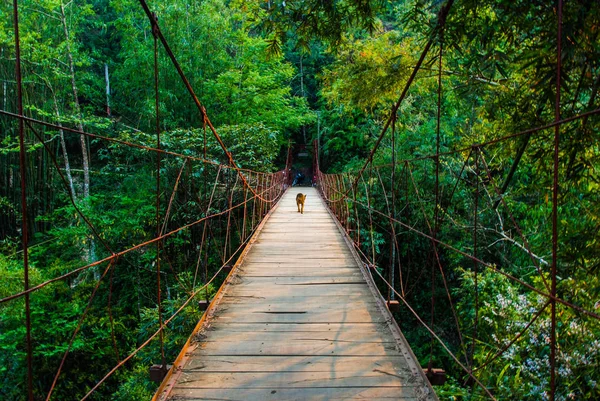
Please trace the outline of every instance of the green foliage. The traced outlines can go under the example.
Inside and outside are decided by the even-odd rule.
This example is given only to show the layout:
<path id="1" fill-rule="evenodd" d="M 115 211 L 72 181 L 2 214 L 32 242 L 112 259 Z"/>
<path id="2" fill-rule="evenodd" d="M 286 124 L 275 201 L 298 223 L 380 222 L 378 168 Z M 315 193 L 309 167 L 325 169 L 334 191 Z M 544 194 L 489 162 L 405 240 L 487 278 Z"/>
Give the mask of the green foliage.
<path id="1" fill-rule="evenodd" d="M 523 333 L 517 341 L 501 357 L 491 361 L 491 367 L 486 369 L 479 377 L 485 384 L 497 389 L 499 398 L 513 397 L 524 400 L 538 399 L 548 388 L 548 376 L 550 329 L 550 309 L 546 306 L 546 299 L 539 295 L 520 291 L 507 278 L 488 272 L 482 272 L 478 278 L 479 298 L 484 301 L 478 311 L 479 317 L 478 333 L 482 341 L 478 341 L 474 358 L 478 365 L 488 361 L 518 335 Z M 595 399 L 600 395 L 595 378 L 599 374 L 596 362 L 600 353 L 600 346 L 596 334 L 599 327 L 597 321 L 580 315 L 569 308 L 559 306 L 560 323 L 559 330 L 558 372 L 559 392 L 564 399 Z M 465 321 L 474 322 L 474 273 L 463 270 L 459 296 L 461 300 L 458 306 Z M 543 309 L 544 313 L 526 330 L 526 324 L 536 313 Z M 597 288 L 597 277 L 583 284 L 586 289 Z M 567 287 L 576 284 L 575 280 L 568 280 L 560 285 Z"/>
<path id="2" fill-rule="evenodd" d="M 341 43 L 344 32 L 354 27 L 365 29 L 370 32 L 374 32 L 376 24 L 376 14 L 381 5 L 381 1 L 343 0 L 338 0 L 326 2 L 316 0 L 306 1 L 289 0 L 284 2 L 270 1 L 263 2 L 262 6 L 254 6 L 253 11 L 259 22 L 260 27 L 265 31 L 272 34 L 269 40 L 270 53 L 277 54 L 285 40 L 285 36 L 290 33 L 297 36 L 297 47 L 308 49 L 310 41 L 316 39 L 326 40 L 334 45 Z"/>
<path id="3" fill-rule="evenodd" d="M 371 112 L 377 110 L 389 113 L 389 109 L 396 100 L 401 89 L 405 84 L 416 61 L 412 53 L 416 47 L 414 41 L 402 37 L 401 33 L 396 30 L 386 32 L 379 32 L 376 36 L 351 40 L 346 41 L 337 51 L 336 60 L 323 74 L 323 97 L 330 104 L 343 105 L 357 108 L 363 111 Z"/>
<path id="4" fill-rule="evenodd" d="M 236 159 L 240 167 L 256 171 L 273 171 L 274 167 L 272 164 L 280 149 L 284 142 L 278 132 L 268 128 L 262 124 L 241 124 L 243 125 L 225 126 L 220 127 L 220 134 L 225 142 L 233 144 L 229 147 L 229 151 L 236 155 Z"/>

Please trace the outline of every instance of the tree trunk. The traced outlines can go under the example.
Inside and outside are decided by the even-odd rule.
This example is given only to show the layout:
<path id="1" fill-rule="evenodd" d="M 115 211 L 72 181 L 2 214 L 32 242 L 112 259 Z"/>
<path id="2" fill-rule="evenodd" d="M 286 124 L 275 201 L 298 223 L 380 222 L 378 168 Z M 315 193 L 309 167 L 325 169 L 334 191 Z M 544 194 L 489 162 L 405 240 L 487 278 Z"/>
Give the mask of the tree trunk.
<path id="1" fill-rule="evenodd" d="M 78 129 L 83 132 L 83 118 L 80 105 L 78 98 L 78 91 L 75 78 L 74 63 L 70 43 L 70 38 L 63 1 L 61 0 L 60 4 L 61 16 L 61 20 L 64 30 L 68 61 L 70 72 L 71 83 L 73 95 L 73 105 L 78 121 Z M 84 177 L 83 192 L 83 198 L 87 199 L 89 196 L 90 178 L 89 173 L 89 160 L 86 141 L 86 137 L 82 134 L 80 138 L 82 153 L 82 161 Z"/>
<path id="2" fill-rule="evenodd" d="M 79 131 L 83 131 L 83 118 L 80 105 L 78 98 L 78 93 L 75 76 L 74 64 L 72 52 L 70 44 L 70 39 L 63 0 L 60 1 L 61 19 L 64 30 L 68 61 L 70 73 L 73 98 L 73 105 L 77 118 Z M 82 165 L 84 177 L 83 188 L 83 198 L 84 200 L 89 198 L 90 190 L 90 182 L 89 161 L 87 143 L 85 135 L 81 134 L 80 136 L 80 140 L 82 152 Z M 87 261 L 91 262 L 96 260 L 95 249 L 95 241 L 93 237 L 90 240 L 89 252 L 86 256 Z M 94 269 L 94 276 L 97 281 L 100 277 L 100 272 L 98 269 Z"/>
<path id="3" fill-rule="evenodd" d="M 61 128 L 59 131 L 60 143 L 63 155 L 64 162 L 65 166 L 65 174 L 67 178 L 69 186 L 70 191 L 74 201 L 76 200 L 76 192 L 75 192 L 73 180 L 71 172 L 70 164 L 67 151 L 66 144 L 64 137 L 64 132 Z M 60 113 L 58 107 L 57 100 L 54 91 L 51 89 L 53 95 L 55 112 L 58 121 L 57 125 L 62 128 L 62 124 L 60 121 Z"/>
<path id="4" fill-rule="evenodd" d="M 105 73 L 106 93 L 106 106 L 107 114 L 110 118 L 111 115 L 110 104 L 110 87 L 109 74 L 108 65 L 106 62 L 104 65 L 105 69 Z"/>

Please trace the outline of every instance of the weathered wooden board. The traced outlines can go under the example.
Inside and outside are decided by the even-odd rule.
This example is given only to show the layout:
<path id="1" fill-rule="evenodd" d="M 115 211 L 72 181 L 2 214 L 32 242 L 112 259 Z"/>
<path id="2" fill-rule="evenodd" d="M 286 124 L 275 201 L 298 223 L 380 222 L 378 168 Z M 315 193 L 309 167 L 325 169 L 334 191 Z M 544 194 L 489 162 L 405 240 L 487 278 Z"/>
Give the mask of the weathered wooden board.
<path id="1" fill-rule="evenodd" d="M 389 316 L 381 301 L 376 298 L 354 256 L 314 188 L 290 188 L 271 215 L 234 275 L 229 280 L 215 309 L 210 312 L 200 330 L 194 334 L 181 364 L 160 400 L 388 400 L 433 401 L 437 400 L 398 332 L 393 332 Z M 303 215 L 296 212 L 295 196 L 299 191 L 308 195 Z"/>
<path id="2" fill-rule="evenodd" d="M 343 332 L 359 334 L 379 332 L 382 336 L 386 334 L 385 323 L 364 322 L 358 323 L 258 323 L 247 323 L 227 322 L 212 320 L 208 325 L 207 330 L 212 331 L 250 332 L 258 334 L 259 333 L 279 332 L 286 333 L 304 333 L 309 332 L 320 333 L 315 335 L 318 339 L 324 335 L 339 335 Z M 200 336 L 204 341 L 206 332 L 202 332 Z M 217 338 L 224 338 L 219 333 Z M 287 335 L 281 337 L 287 339 Z"/>
<path id="3" fill-rule="evenodd" d="M 387 374 L 382 372 L 366 370 L 362 372 L 329 372 L 325 371 L 315 372 L 236 372 L 232 373 L 220 372 L 211 373 L 194 371 L 184 371 L 179 382 L 181 388 L 245 388 L 249 389 L 256 388 L 257 384 L 264 388 L 313 388 L 336 387 L 349 387 L 356 386 L 357 381 L 364 387 L 401 387 L 411 377 L 410 373 L 405 375 Z"/>
<path id="4" fill-rule="evenodd" d="M 348 342 L 300 340 L 298 341 L 254 341 L 244 340 L 238 343 L 222 341 L 208 342 L 202 342 L 194 352 L 200 358 L 205 355 L 246 355 L 250 356 L 277 355 L 310 356 L 314 355 L 369 356 L 378 356 L 393 355 L 396 351 L 395 342 L 380 343 L 368 342 L 360 343 Z"/>
<path id="5" fill-rule="evenodd" d="M 382 400 L 418 400 L 416 388 L 403 386 L 391 387 L 355 387 L 299 388 L 257 388 L 253 389 L 219 388 L 208 389 L 204 388 L 193 389 L 189 388 L 174 388 L 172 400 L 191 401 L 203 401 L 207 400 L 216 401 L 289 401 L 308 400 L 321 401 L 354 400 L 367 400 L 371 401 Z"/>
<path id="6" fill-rule="evenodd" d="M 256 358 L 248 358 L 244 356 L 207 356 L 190 360 L 184 371 L 195 370 L 205 372 L 307 372 L 346 373 L 356 376 L 364 372 L 372 372 L 376 371 L 394 375 L 398 372 L 405 375 L 408 371 L 404 365 L 404 358 L 400 356 L 377 356 L 347 357 L 324 355 L 311 356 L 264 356 Z"/>
<path id="7" fill-rule="evenodd" d="M 350 303 L 355 305 L 370 304 L 375 304 L 375 300 L 355 294 L 342 297 L 325 295 L 321 297 L 306 297 L 287 294 L 276 297 L 272 296 L 254 296 L 248 297 L 232 295 L 225 295 L 220 304 L 233 303 L 239 303 L 249 307 L 257 303 L 264 305 L 270 305 L 274 304 L 281 305 L 291 304 L 298 305 L 308 305 L 311 307 L 319 307 L 322 305 L 329 305 L 338 304 L 347 305 Z"/>
<path id="8" fill-rule="evenodd" d="M 366 343 L 383 343 L 382 332 L 374 330 L 369 331 L 365 330 L 361 332 L 361 336 L 357 338 L 356 333 L 343 332 L 332 332 L 302 331 L 298 330 L 285 335 L 285 341 L 291 343 L 302 341 L 312 341 L 316 343 L 336 342 L 341 343 L 359 344 Z M 209 342 L 223 342 L 238 343 L 242 341 L 280 342 L 283 336 L 281 331 L 262 331 L 258 332 L 246 331 L 232 331 L 226 336 L 212 335 L 213 333 L 204 334 L 202 341 Z M 220 330 L 226 330 L 231 327 L 223 325 Z M 388 344 L 394 344 L 393 342 Z"/>
<path id="9" fill-rule="evenodd" d="M 304 275 L 311 278 L 316 277 L 360 277 L 362 276 L 360 272 L 356 272 L 356 268 L 319 268 L 317 269 L 308 267 L 289 268 L 291 267 L 283 268 L 272 268 L 263 266 L 250 268 L 246 267 L 242 270 L 245 277 L 296 277 L 299 275 Z"/>
<path id="10" fill-rule="evenodd" d="M 365 310 L 359 310 L 355 311 L 349 310 L 337 310 L 305 312 L 298 312 L 290 311 L 275 313 L 264 312 L 258 313 L 247 313 L 242 310 L 234 312 L 230 309 L 223 311 L 219 311 L 215 314 L 215 318 L 224 321 L 233 321 L 247 323 L 324 323 L 328 322 L 339 323 L 359 323 L 368 320 L 376 322 L 384 322 L 385 318 L 381 314 L 371 313 Z"/>

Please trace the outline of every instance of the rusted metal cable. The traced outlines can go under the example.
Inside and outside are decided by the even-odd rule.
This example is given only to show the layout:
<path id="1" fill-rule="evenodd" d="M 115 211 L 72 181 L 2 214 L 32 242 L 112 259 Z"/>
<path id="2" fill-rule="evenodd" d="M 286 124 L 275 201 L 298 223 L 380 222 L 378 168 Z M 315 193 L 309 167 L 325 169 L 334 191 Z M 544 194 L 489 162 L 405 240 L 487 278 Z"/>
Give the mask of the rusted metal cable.
<path id="1" fill-rule="evenodd" d="M 169 155 L 181 158 L 186 158 L 194 161 L 198 161 L 216 166 L 220 165 L 217 162 L 190 155 L 164 150 L 159 150 L 155 148 L 87 132 L 46 122 L 22 115 L 0 110 L 0 115 L 3 115 L 35 124 L 58 130 L 62 129 L 66 132 L 78 134 L 127 146 L 154 152 L 160 152 L 165 155 Z M 482 147 L 492 145 L 522 136 L 535 133 L 567 123 L 588 118 L 600 114 L 600 108 L 589 111 L 540 126 L 504 136 L 499 138 L 440 153 L 439 156 L 449 156 L 455 154 L 469 152 L 474 145 Z M 400 160 L 399 163 L 407 161 L 412 162 L 435 158 L 437 154 L 431 154 L 410 159 Z M 253 170 L 239 168 L 240 171 L 249 173 Z M 386 164 L 375 166 L 376 168 L 388 166 Z M 231 167 L 224 166 L 226 169 Z"/>
<path id="2" fill-rule="evenodd" d="M 200 161 L 207 164 L 215 165 L 219 165 L 219 163 L 190 155 L 169 151 L 162 149 L 158 149 L 148 146 L 122 140 L 88 132 L 68 127 L 47 122 L 19 114 L 11 113 L 0 109 L 0 115 L 3 115 L 34 124 L 44 126 L 51 129 L 62 130 L 65 132 L 87 136 L 87 137 L 101 140 L 143 150 L 161 153 L 165 155 L 169 155 L 181 158 L 187 158 L 196 161 Z"/>
<path id="3" fill-rule="evenodd" d="M 160 135 L 160 118 L 159 95 L 159 76 L 158 53 L 158 20 L 156 14 L 153 14 L 153 18 L 152 31 L 154 39 L 154 78 L 155 100 L 155 119 L 156 141 L 156 148 L 160 150 L 161 146 Z M 156 267 L 157 289 L 157 303 L 158 321 L 159 327 L 162 327 L 162 301 L 161 297 L 160 256 L 161 241 L 156 241 L 156 256 L 155 261 Z M 160 181 L 161 153 L 157 151 L 156 156 L 156 221 L 156 231 L 158 237 L 162 232 L 160 220 Z M 161 329 L 160 336 L 160 342 L 161 364 L 164 368 L 166 365 L 166 361 L 164 347 L 164 334 Z"/>
<path id="4" fill-rule="evenodd" d="M 172 193 L 170 197 L 168 206 L 166 211 L 165 216 L 162 227 L 159 234 L 163 234 L 166 229 L 167 224 L 169 219 L 172 206 L 179 184 L 181 180 L 182 174 L 187 163 L 188 159 L 185 159 L 181 167 L 175 182 Z"/>
<path id="5" fill-rule="evenodd" d="M 205 224 L 203 226 L 203 230 L 200 244 L 199 248 L 198 257 L 192 288 L 195 288 L 196 284 L 197 276 L 200 265 L 201 257 L 205 239 L 206 237 L 206 233 L 208 221 L 205 221 Z M 218 181 L 219 177 L 221 173 L 221 168 L 219 168 L 217 172 L 216 176 L 206 210 L 205 215 L 209 215 L 210 210 Z M 205 275 L 205 280 L 207 277 Z"/>
<path id="6" fill-rule="evenodd" d="M 477 259 L 478 243 L 478 222 L 480 187 L 479 188 L 480 181 L 479 156 L 480 152 L 479 148 L 475 148 L 475 194 L 473 220 L 474 221 L 473 228 L 473 256 Z M 475 296 L 474 303 L 475 315 L 471 348 L 471 359 L 470 357 L 471 364 L 470 366 L 473 370 L 474 362 L 475 349 L 477 338 L 478 323 L 479 311 L 479 300 L 478 277 L 478 269 L 479 265 L 477 261 L 473 261 L 474 265 L 474 292 Z"/>
<path id="7" fill-rule="evenodd" d="M 395 183 L 396 161 L 396 123 L 397 117 L 396 113 L 393 113 L 393 117 L 391 125 L 392 129 L 391 139 L 392 155 L 391 184 L 390 182 L 391 190 L 392 217 L 396 217 L 396 198 Z M 395 287 L 395 270 L 396 254 L 399 258 L 399 247 L 396 233 L 395 224 L 391 219 L 390 223 L 393 239 L 391 242 L 391 249 L 389 273 L 389 280 L 393 287 Z M 391 290 L 388 295 L 388 300 L 395 300 L 395 293 Z M 398 264 L 401 287 L 402 289 L 400 263 Z"/>
<path id="8" fill-rule="evenodd" d="M 556 126 L 587 118 L 600 114 L 600 108 L 582 113 L 566 118 L 522 131 L 504 136 L 491 140 L 473 144 L 459 148 L 439 153 L 439 156 L 448 156 L 461 153 L 467 153 L 475 146 L 482 148 L 487 146 L 496 144 L 526 135 L 537 133 Z M 399 161 L 399 163 L 407 162 L 413 162 L 430 159 L 434 159 L 437 155 L 435 153 Z M 376 168 L 389 166 L 389 164 L 384 164 L 382 165 L 377 165 Z"/>
<path id="9" fill-rule="evenodd" d="M 231 256 L 215 273 L 210 280 L 208 280 L 204 285 L 193 292 L 187 299 L 168 319 L 164 320 L 160 328 L 148 338 L 138 347 L 126 357 L 116 365 L 91 389 L 88 392 L 81 400 L 82 401 L 86 400 L 92 394 L 110 377 L 121 367 L 149 344 L 158 336 L 160 332 L 167 328 L 167 325 L 172 322 L 187 305 L 203 290 L 207 288 L 211 284 L 238 253 L 238 252 L 244 248 L 252 236 L 250 235 L 244 243 L 240 244 L 236 251 Z"/>
<path id="10" fill-rule="evenodd" d="M 415 317 L 420 324 L 427 330 L 442 347 L 451 358 L 458 364 L 460 368 L 464 370 L 467 375 L 477 383 L 492 400 L 496 400 L 496 399 L 480 380 L 474 376 L 470 369 L 461 363 L 459 359 L 446 345 L 442 340 L 423 320 L 411 306 L 404 297 L 400 295 L 386 279 L 375 269 L 369 269 L 369 273 L 375 272 L 387 287 L 394 291 L 396 295 L 404 304 Z M 362 256 L 367 256 L 361 251 Z"/>
<path id="11" fill-rule="evenodd" d="M 28 223 L 26 176 L 26 158 L 24 121 L 20 118 L 18 122 L 19 132 L 19 156 L 20 176 L 21 198 L 22 220 L 23 271 L 24 275 L 25 306 L 26 324 L 26 337 L 27 369 L 27 396 L 29 401 L 33 401 L 33 357 L 31 331 L 31 310 L 29 294 L 29 282 Z M 15 53 L 15 74 L 17 85 L 17 110 L 19 115 L 24 115 L 23 101 L 21 61 L 20 42 L 18 0 L 13 0 L 13 15 L 14 31 Z"/>
<path id="12" fill-rule="evenodd" d="M 552 253 L 551 276 L 551 295 L 556 298 L 557 292 L 558 235 L 558 205 L 559 183 L 559 167 L 560 123 L 554 126 L 554 146 L 552 200 Z M 563 13 L 563 0 L 558 0 L 557 19 L 557 36 L 556 87 L 555 110 L 555 122 L 560 121 L 561 107 L 561 80 L 562 58 L 562 35 Z M 556 394 L 556 368 L 557 362 L 556 358 L 557 342 L 556 330 L 557 332 L 556 311 L 557 307 L 555 299 L 551 299 L 551 306 L 550 365 L 550 401 L 554 401 Z"/>

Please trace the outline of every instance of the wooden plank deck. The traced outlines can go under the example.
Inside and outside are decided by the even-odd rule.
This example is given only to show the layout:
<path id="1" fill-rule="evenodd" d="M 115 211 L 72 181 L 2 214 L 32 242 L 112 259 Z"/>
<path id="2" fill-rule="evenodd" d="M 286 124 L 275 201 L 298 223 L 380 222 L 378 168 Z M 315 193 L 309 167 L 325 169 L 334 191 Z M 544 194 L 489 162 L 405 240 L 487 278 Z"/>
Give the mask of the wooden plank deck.
<path id="1" fill-rule="evenodd" d="M 253 240 L 248 251 L 228 278 L 228 283 L 223 287 L 155 396 L 155 400 L 354 400 L 419 400 L 436 401 L 437 397 L 416 362 L 413 354 L 366 273 L 314 188 L 296 188 L 288 190 Z M 297 213 L 295 198 L 298 192 L 308 194 L 304 214 Z"/>

